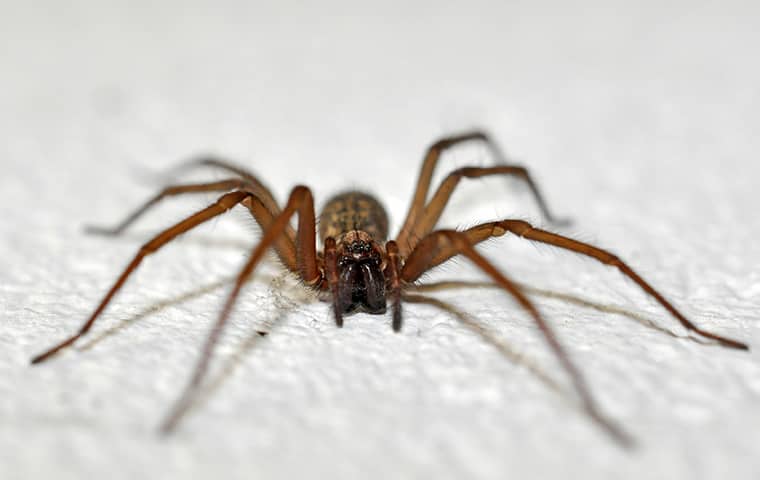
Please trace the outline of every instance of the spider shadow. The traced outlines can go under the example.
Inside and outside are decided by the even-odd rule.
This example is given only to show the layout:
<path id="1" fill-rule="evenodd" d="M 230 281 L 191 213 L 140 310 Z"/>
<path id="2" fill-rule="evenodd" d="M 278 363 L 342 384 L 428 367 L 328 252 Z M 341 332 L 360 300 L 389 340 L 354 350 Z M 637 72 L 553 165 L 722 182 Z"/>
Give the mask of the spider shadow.
<path id="1" fill-rule="evenodd" d="M 234 281 L 235 277 L 229 276 L 174 297 L 154 303 L 136 314 L 122 321 L 118 324 L 104 331 L 76 348 L 77 351 L 85 351 L 89 350 L 105 339 L 124 330 L 133 324 L 149 316 L 172 306 L 180 304 L 213 292 Z M 246 242 L 241 239 L 228 238 L 206 235 L 199 235 L 195 234 L 178 239 L 176 243 L 181 243 L 213 248 L 232 249 L 245 252 L 251 249 L 250 242 Z M 122 232 L 115 232 L 106 227 L 102 227 L 95 224 L 85 224 L 83 228 L 84 233 L 90 236 L 101 237 L 107 237 L 111 240 L 120 240 L 127 243 L 144 242 L 146 238 L 151 238 L 156 232 L 136 232 L 132 231 Z M 256 272 L 254 276 L 250 281 L 257 279 L 266 278 L 266 274 Z M 275 276 L 269 275 L 270 280 Z M 265 260 L 272 258 L 268 256 Z"/>
<path id="2" fill-rule="evenodd" d="M 152 315 L 156 314 L 171 307 L 207 295 L 235 282 L 235 276 L 227 276 L 218 280 L 169 298 L 152 303 L 138 312 L 121 320 L 116 324 L 96 334 L 95 333 L 80 345 L 73 347 L 77 351 L 82 352 L 90 350 L 108 338 L 124 331 L 133 325 Z M 272 284 L 285 275 L 265 271 L 263 272 L 255 272 L 252 278 L 247 282 L 256 282 L 267 281 Z M 280 268 L 273 262 L 268 262 L 273 268 Z"/>
<path id="3" fill-rule="evenodd" d="M 239 239 L 213 236 L 194 233 L 177 239 L 172 243 L 176 244 L 195 245 L 206 247 L 224 249 L 233 249 L 239 251 L 248 252 L 251 248 L 251 242 L 243 239 Z M 111 241 L 118 240 L 125 243 L 136 244 L 140 244 L 155 235 L 156 231 L 142 231 L 144 232 L 132 231 L 114 233 L 100 227 L 92 225 L 86 225 L 83 230 L 88 236 L 99 237 L 106 237 Z"/>
<path id="4" fill-rule="evenodd" d="M 500 336 L 486 328 L 470 315 L 452 304 L 431 296 L 421 295 L 417 292 L 433 292 L 461 288 L 500 288 L 497 284 L 486 282 L 449 281 L 414 286 L 404 294 L 403 300 L 410 303 L 419 303 L 431 305 L 453 315 L 467 328 L 474 332 L 483 340 L 516 365 L 524 367 L 550 390 L 556 393 L 569 404 L 591 415 L 593 420 L 599 421 L 596 412 L 589 412 L 576 398 L 574 391 L 556 380 L 535 362 L 503 340 Z M 219 369 L 218 373 L 195 389 L 182 395 L 175 410 L 178 419 L 205 405 L 212 397 L 234 373 L 248 354 L 264 336 L 273 331 L 283 318 L 305 302 L 281 294 L 281 282 L 286 276 L 274 277 L 270 288 L 275 301 L 275 316 L 267 321 L 270 325 L 267 332 L 255 331 L 246 338 L 227 359 Z M 702 344 L 707 343 L 693 337 L 678 335 L 658 325 L 644 316 L 615 305 L 601 304 L 578 296 L 530 287 L 520 283 L 519 287 L 529 294 L 556 299 L 602 312 L 622 315 L 644 326 L 677 338 L 687 339 Z M 315 302 L 318 295 L 311 293 L 310 299 Z"/>
<path id="5" fill-rule="evenodd" d="M 184 417 L 189 411 L 199 407 L 206 403 L 234 373 L 245 358 L 246 354 L 264 337 L 288 314 L 304 302 L 297 299 L 292 299 L 280 293 L 284 283 L 289 275 L 287 272 L 276 274 L 265 272 L 257 272 L 250 281 L 269 281 L 270 298 L 274 298 L 275 302 L 272 307 L 276 314 L 265 322 L 266 330 L 256 329 L 246 338 L 226 360 L 215 375 L 210 375 L 210 378 L 186 398 L 182 398 L 177 407 L 178 417 Z M 112 336 L 122 332 L 145 318 L 177 305 L 216 291 L 234 282 L 235 277 L 229 276 L 167 299 L 153 303 L 135 314 L 124 319 L 75 348 L 79 352 L 87 351 Z"/>
<path id="6" fill-rule="evenodd" d="M 196 387 L 187 388 L 183 391 L 170 412 L 168 418 L 169 422 L 163 424 L 162 433 L 170 433 L 179 422 L 192 411 L 200 408 L 208 402 L 233 375 L 243 362 L 248 354 L 259 342 L 276 328 L 285 317 L 302 305 L 318 300 L 318 295 L 310 290 L 301 288 L 300 282 L 297 286 L 302 289 L 303 295 L 290 295 L 282 293 L 284 285 L 292 275 L 286 273 L 272 278 L 269 297 L 275 300 L 271 306 L 274 312 L 266 322 L 267 330 L 256 330 L 243 340 L 231 354 L 225 356 L 224 362 L 218 369 L 217 373 L 207 375 L 208 378 Z"/>
<path id="7" fill-rule="evenodd" d="M 436 292 L 448 289 L 461 288 L 501 288 L 497 285 L 489 282 L 465 281 L 446 281 L 423 285 L 418 285 L 411 289 L 411 293 L 405 293 L 404 298 L 407 302 L 428 304 L 455 316 L 461 323 L 515 364 L 524 367 L 548 388 L 556 393 L 572 407 L 585 413 L 590 419 L 613 437 L 622 447 L 629 448 L 635 446 L 635 442 L 631 436 L 612 421 L 604 417 L 594 404 L 582 400 L 577 391 L 568 389 L 549 376 L 544 369 L 515 349 L 493 332 L 486 328 L 467 313 L 449 303 L 427 295 L 422 295 L 415 292 Z M 617 306 L 601 304 L 573 295 L 535 288 L 520 284 L 517 286 L 526 293 L 560 300 L 606 313 L 616 313 L 635 321 L 644 326 L 680 339 L 687 339 L 700 344 L 710 344 L 694 337 L 678 335 L 656 324 L 644 316 Z"/>
<path id="8" fill-rule="evenodd" d="M 558 292 L 550 290 L 537 288 L 516 282 L 514 282 L 522 291 L 530 295 L 559 300 L 566 303 L 608 314 L 616 314 L 633 321 L 642 326 L 677 339 L 686 340 L 702 345 L 712 345 L 715 343 L 689 335 L 680 335 L 667 328 L 661 326 L 644 315 L 616 305 L 606 304 L 572 294 Z M 499 285 L 491 282 L 475 281 L 443 281 L 420 285 L 415 285 L 411 291 L 418 293 L 429 293 L 445 291 L 455 289 L 478 289 L 487 288 L 500 289 Z"/>
<path id="9" fill-rule="evenodd" d="M 295 295 L 282 294 L 282 283 L 290 276 L 286 273 L 275 274 L 266 272 L 257 272 L 253 281 L 270 280 L 270 297 L 274 299 L 266 331 L 256 329 L 242 341 L 232 354 L 226 355 L 223 363 L 208 379 L 187 395 L 182 395 L 175 410 L 179 419 L 207 403 L 241 365 L 249 352 L 289 314 L 300 306 L 309 302 Z M 524 367 L 548 388 L 556 392 L 564 399 L 574 404 L 572 391 L 564 387 L 539 366 L 486 328 L 468 314 L 448 303 L 420 293 L 431 293 L 454 289 L 469 288 L 499 288 L 495 284 L 488 282 L 466 281 L 446 281 L 422 285 L 416 285 L 404 294 L 404 300 L 413 303 L 425 303 L 443 310 L 456 317 L 461 323 L 474 332 L 513 363 Z M 89 350 L 104 340 L 125 330 L 143 319 L 173 306 L 213 292 L 233 282 L 235 277 L 226 277 L 179 295 L 152 304 L 101 333 L 77 348 L 78 352 Z M 602 304 L 573 295 L 519 285 L 526 293 L 560 300 L 569 303 L 607 313 L 619 314 L 644 326 L 677 338 L 690 340 L 702 344 L 708 343 L 690 336 L 678 335 L 658 325 L 644 316 L 618 306 Z M 311 294 L 310 300 L 315 301 L 317 296 Z"/>
<path id="10" fill-rule="evenodd" d="M 137 313 L 123 320 L 119 323 L 94 336 L 81 345 L 74 348 L 78 351 L 85 351 L 89 350 L 107 338 L 120 332 L 149 316 L 171 307 L 211 293 L 235 281 L 235 276 L 227 276 L 179 295 L 153 303 Z M 181 238 L 182 243 L 214 248 L 231 249 L 244 252 L 250 250 L 250 244 L 241 240 L 222 238 L 212 236 L 194 235 Z M 121 240 L 131 243 L 135 241 L 143 241 L 151 236 L 145 233 L 121 232 L 117 234 L 101 231 L 100 227 L 85 226 L 84 230 L 90 235 L 108 237 L 112 240 Z M 276 276 L 270 273 L 263 273 L 258 270 L 248 282 L 262 279 L 272 281 Z M 271 256 L 266 256 L 262 264 L 273 264 Z"/>
<path id="11" fill-rule="evenodd" d="M 565 389 L 539 366 L 526 357 L 494 333 L 483 327 L 484 326 L 469 314 L 450 303 L 431 296 L 405 293 L 403 297 L 404 302 L 426 304 L 432 306 L 452 315 L 463 325 L 475 333 L 484 341 L 495 348 L 499 352 L 516 365 L 524 367 L 546 386 L 566 398 L 570 397 L 570 392 Z"/>
<path id="12" fill-rule="evenodd" d="M 232 282 L 235 277 L 227 277 L 216 281 L 173 297 L 153 303 L 135 314 L 123 319 L 118 323 L 92 337 L 81 345 L 74 348 L 78 351 L 88 351 L 104 340 L 123 331 L 147 317 L 158 313 L 171 307 L 213 292 Z"/>

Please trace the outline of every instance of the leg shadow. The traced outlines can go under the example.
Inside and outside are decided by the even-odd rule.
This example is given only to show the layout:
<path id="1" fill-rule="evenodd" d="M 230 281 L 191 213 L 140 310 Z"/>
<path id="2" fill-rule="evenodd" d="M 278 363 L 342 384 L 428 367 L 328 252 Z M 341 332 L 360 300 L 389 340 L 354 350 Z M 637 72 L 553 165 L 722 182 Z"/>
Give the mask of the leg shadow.
<path id="1" fill-rule="evenodd" d="M 570 393 L 565 389 L 536 364 L 532 362 L 521 353 L 499 338 L 493 333 L 486 329 L 470 315 L 451 304 L 436 298 L 423 295 L 405 293 L 402 298 L 404 302 L 427 304 L 433 306 L 450 314 L 456 317 L 461 323 L 481 337 L 484 341 L 494 347 L 502 354 L 515 364 L 524 367 L 533 374 L 550 389 L 566 396 Z"/>
<path id="2" fill-rule="evenodd" d="M 494 334 L 485 328 L 468 314 L 450 304 L 439 299 L 423 295 L 406 293 L 403 297 L 404 301 L 431 305 L 455 316 L 461 323 L 481 337 L 485 342 L 494 347 L 503 355 L 515 364 L 524 367 L 546 386 L 575 408 L 582 411 L 598 426 L 607 433 L 623 448 L 632 448 L 635 444 L 633 438 L 625 431 L 613 422 L 602 415 L 595 406 L 580 401 L 575 390 L 571 391 L 563 387 L 551 377 L 540 367 Z"/>
<path id="3" fill-rule="evenodd" d="M 209 374 L 208 380 L 200 384 L 197 388 L 184 391 L 163 422 L 161 430 L 164 434 L 171 433 L 183 418 L 195 410 L 203 407 L 219 390 L 241 365 L 250 351 L 280 323 L 284 318 L 298 307 L 318 299 L 317 294 L 297 283 L 289 280 L 293 278 L 292 274 L 287 273 L 274 277 L 270 283 L 270 296 L 274 301 L 272 308 L 275 312 L 274 316 L 269 318 L 266 329 L 256 330 L 243 341 L 235 351 L 226 358 L 216 374 Z"/>
<path id="4" fill-rule="evenodd" d="M 139 312 L 123 320 L 117 324 L 91 337 L 80 345 L 73 348 L 78 351 L 86 351 L 91 349 L 104 340 L 127 329 L 127 328 L 148 317 L 164 310 L 168 308 L 202 296 L 208 294 L 234 282 L 235 277 L 230 276 L 189 291 L 177 296 L 151 304 Z M 275 277 L 265 274 L 258 274 L 250 281 L 270 280 Z"/>
<path id="5" fill-rule="evenodd" d="M 514 282 L 522 291 L 528 294 L 558 300 L 585 308 L 611 314 L 616 314 L 633 321 L 645 327 L 678 339 L 688 340 L 701 345 L 712 345 L 716 343 L 687 335 L 681 335 L 659 325 L 642 314 L 614 305 L 599 303 L 579 296 L 531 287 L 520 283 Z M 444 281 L 410 287 L 408 291 L 419 292 L 437 292 L 457 289 L 478 288 L 500 288 L 495 284 L 490 282 L 474 281 L 455 281 Z"/>

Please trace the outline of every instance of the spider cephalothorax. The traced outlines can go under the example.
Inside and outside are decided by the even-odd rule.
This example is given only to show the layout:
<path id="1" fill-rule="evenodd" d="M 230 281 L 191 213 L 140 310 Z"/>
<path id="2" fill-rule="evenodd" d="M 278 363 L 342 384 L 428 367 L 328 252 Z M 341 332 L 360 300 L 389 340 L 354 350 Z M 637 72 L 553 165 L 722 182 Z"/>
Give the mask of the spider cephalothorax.
<path id="1" fill-rule="evenodd" d="M 353 191 L 337 195 L 328 201 L 319 217 L 319 234 L 324 246 L 322 254 L 316 251 L 317 224 L 311 191 L 306 186 L 296 186 L 282 209 L 267 187 L 252 173 L 218 159 L 204 158 L 189 164 L 213 167 L 234 174 L 233 178 L 209 183 L 177 185 L 166 188 L 113 229 L 99 229 L 99 233 L 118 234 L 163 197 L 194 192 L 226 192 L 216 202 L 165 230 L 145 243 L 77 333 L 32 359 L 32 364 L 44 361 L 85 334 L 143 259 L 180 235 L 238 205 L 247 208 L 263 230 L 263 236 L 238 274 L 233 288 L 207 340 L 187 390 L 164 424 L 165 432 L 174 427 L 187 405 L 187 400 L 204 377 L 215 345 L 244 284 L 248 280 L 268 249 L 273 248 L 286 268 L 299 276 L 305 285 L 331 297 L 336 325 L 343 326 L 342 314 L 361 310 L 374 314 L 385 313 L 387 298 L 392 304 L 392 329 L 400 332 L 402 325 L 401 305 L 404 295 L 425 272 L 459 255 L 464 255 L 493 280 L 494 284 L 510 294 L 530 315 L 571 378 L 589 415 L 622 442 L 624 435 L 600 414 L 581 375 L 538 310 L 518 285 L 473 248 L 478 243 L 507 233 L 581 254 L 618 269 L 658 302 L 688 330 L 728 347 L 747 350 L 746 344 L 705 331 L 684 317 L 676 308 L 619 258 L 604 250 L 559 234 L 536 228 L 521 220 L 508 219 L 483 223 L 461 231 L 435 229 L 441 215 L 460 179 L 493 176 L 517 176 L 526 182 L 545 218 L 551 222 L 553 218 L 526 169 L 509 163 L 495 144 L 483 132 L 470 132 L 438 140 L 430 146 L 426 154 L 409 211 L 395 240 L 388 240 L 388 218 L 380 203 L 369 194 Z M 443 151 L 457 144 L 473 141 L 484 143 L 501 164 L 496 166 L 458 168 L 446 177 L 431 197 L 429 193 L 433 173 Z M 297 231 L 290 228 L 290 219 L 298 215 Z"/>

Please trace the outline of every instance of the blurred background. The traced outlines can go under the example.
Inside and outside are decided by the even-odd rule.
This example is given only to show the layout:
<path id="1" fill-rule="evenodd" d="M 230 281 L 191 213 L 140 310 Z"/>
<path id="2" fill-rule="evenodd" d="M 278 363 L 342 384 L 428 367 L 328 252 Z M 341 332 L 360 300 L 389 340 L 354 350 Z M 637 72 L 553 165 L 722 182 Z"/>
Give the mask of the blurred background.
<path id="1" fill-rule="evenodd" d="M 534 299 L 553 322 L 607 413 L 636 437 L 641 447 L 634 455 L 621 450 L 578 410 L 565 376 L 524 314 L 499 291 L 443 293 L 518 352 L 512 361 L 447 315 L 427 306 L 408 306 L 406 331 L 394 336 L 385 319 L 358 314 L 341 332 L 333 327 L 326 306 L 267 280 L 252 283 L 219 353 L 237 365 L 171 439 L 158 439 L 154 428 L 179 392 L 226 291 L 212 286 L 235 272 L 256 236 L 244 214 L 216 221 L 149 260 L 102 321 L 98 341 L 32 370 L 28 358 L 77 327 L 148 234 L 209 203 L 210 195 L 168 202 L 122 239 L 84 236 L 83 224 L 113 224 L 170 179 L 166 170 L 197 154 L 214 153 L 257 171 L 282 201 L 296 183 L 312 186 L 318 205 L 342 187 L 372 190 L 387 205 L 394 231 L 403 220 L 425 147 L 440 136 L 474 128 L 486 128 L 514 161 L 529 167 L 553 210 L 576 221 L 563 232 L 603 245 L 628 260 L 700 325 L 760 346 L 757 319 L 760 290 L 757 200 L 760 110 L 759 9 L 756 2 L 557 2 L 326 2 L 78 1 L 0 2 L 0 307 L 0 476 L 7 478 L 117 476 L 267 478 L 311 475 L 341 478 L 503 478 L 507 475 L 603 478 L 757 478 L 760 383 L 759 357 L 677 339 L 622 317 L 539 296 Z M 636 313 L 677 335 L 685 334 L 662 310 L 614 272 L 574 256 L 504 238 L 482 250 L 516 278 L 536 288 L 571 294 Z M 521 185 L 489 180 L 463 183 L 443 221 L 448 226 L 466 226 L 493 218 L 518 217 L 545 224 Z M 493 162 L 484 148 L 470 145 L 447 154 L 436 179 L 455 167 Z M 278 319 L 279 328 L 253 348 L 240 348 L 259 323 Z M 480 276 L 463 261 L 441 269 L 440 278 Z M 562 386 L 553 392 L 524 364 L 525 356 Z M 220 178 L 219 173 L 199 172 L 197 178 Z"/>

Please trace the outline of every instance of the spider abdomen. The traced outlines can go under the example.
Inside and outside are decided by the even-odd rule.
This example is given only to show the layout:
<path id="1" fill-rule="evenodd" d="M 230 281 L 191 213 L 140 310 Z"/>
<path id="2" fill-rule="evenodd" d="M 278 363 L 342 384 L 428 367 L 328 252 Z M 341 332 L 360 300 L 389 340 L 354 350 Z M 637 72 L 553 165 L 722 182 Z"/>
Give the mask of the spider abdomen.
<path id="1" fill-rule="evenodd" d="M 319 236 L 323 242 L 328 236 L 338 239 L 348 232 L 353 231 L 363 231 L 368 233 L 374 241 L 383 242 L 387 239 L 388 231 L 388 219 L 385 209 L 375 197 L 366 193 L 358 191 L 347 191 L 334 196 L 324 206 L 319 217 Z"/>

